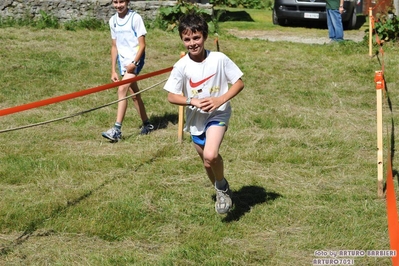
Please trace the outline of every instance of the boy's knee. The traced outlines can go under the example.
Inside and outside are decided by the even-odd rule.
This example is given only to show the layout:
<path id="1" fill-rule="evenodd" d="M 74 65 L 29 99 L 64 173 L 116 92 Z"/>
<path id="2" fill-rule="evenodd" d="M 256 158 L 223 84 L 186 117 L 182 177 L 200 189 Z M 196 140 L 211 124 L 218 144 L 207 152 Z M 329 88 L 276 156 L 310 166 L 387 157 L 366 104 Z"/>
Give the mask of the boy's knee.
<path id="1" fill-rule="evenodd" d="M 210 165 L 218 163 L 220 159 L 217 153 L 204 153 L 204 162 Z"/>
<path id="2" fill-rule="evenodd" d="M 126 94 L 128 90 L 129 87 L 127 86 L 119 86 L 118 89 L 118 93 L 125 93 Z"/>

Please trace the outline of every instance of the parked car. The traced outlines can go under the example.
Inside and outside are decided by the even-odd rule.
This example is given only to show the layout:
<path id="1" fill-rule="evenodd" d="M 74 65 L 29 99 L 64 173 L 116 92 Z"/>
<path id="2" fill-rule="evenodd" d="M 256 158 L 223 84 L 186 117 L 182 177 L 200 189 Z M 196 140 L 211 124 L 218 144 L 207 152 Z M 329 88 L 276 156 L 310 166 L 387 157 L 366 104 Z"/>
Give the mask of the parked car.
<path id="1" fill-rule="evenodd" d="M 274 0 L 273 15 L 273 24 L 278 25 L 286 25 L 292 22 L 299 21 L 314 21 L 323 22 L 327 23 L 326 6 L 325 0 Z M 357 20 L 356 10 L 357 0 L 344 0 L 344 11 L 342 14 L 342 18 L 344 29 L 351 29 L 355 28 Z"/>

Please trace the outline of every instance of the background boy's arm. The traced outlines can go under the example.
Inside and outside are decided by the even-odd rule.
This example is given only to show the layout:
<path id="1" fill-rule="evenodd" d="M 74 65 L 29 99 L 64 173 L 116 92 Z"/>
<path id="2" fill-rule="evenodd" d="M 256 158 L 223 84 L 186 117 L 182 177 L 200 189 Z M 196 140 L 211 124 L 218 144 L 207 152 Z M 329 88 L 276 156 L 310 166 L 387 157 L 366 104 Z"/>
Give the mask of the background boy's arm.
<path id="1" fill-rule="evenodd" d="M 139 50 L 138 50 L 135 58 L 134 61 L 138 62 L 144 53 L 146 44 L 145 41 L 145 36 L 141 36 L 138 38 L 139 46 Z"/>
<path id="2" fill-rule="evenodd" d="M 139 48 L 134 59 L 135 62 L 139 62 L 140 59 L 144 53 L 146 44 L 145 41 L 145 36 L 143 35 L 139 37 L 138 36 Z M 129 73 L 133 73 L 135 68 L 137 66 L 132 63 L 126 67 L 126 71 Z"/>
<path id="3" fill-rule="evenodd" d="M 112 39 L 111 54 L 111 63 L 112 67 L 111 74 L 111 80 L 115 82 L 118 81 L 119 81 L 119 77 L 116 71 L 117 54 L 116 39 Z"/>

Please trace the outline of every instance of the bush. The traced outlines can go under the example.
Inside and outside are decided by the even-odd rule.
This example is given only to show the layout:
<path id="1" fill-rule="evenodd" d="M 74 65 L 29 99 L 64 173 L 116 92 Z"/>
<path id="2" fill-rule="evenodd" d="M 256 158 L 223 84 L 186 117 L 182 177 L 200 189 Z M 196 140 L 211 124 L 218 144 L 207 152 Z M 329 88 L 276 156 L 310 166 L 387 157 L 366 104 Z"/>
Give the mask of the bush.
<path id="1" fill-rule="evenodd" d="M 177 29 L 179 18 L 183 15 L 193 12 L 202 14 L 209 22 L 211 17 L 205 10 L 200 8 L 197 4 L 195 4 L 181 0 L 178 0 L 177 4 L 172 7 L 160 7 L 157 17 L 154 23 L 154 26 L 163 30 L 170 31 L 174 31 Z"/>
<path id="2" fill-rule="evenodd" d="M 43 11 L 40 11 L 40 18 L 35 21 L 34 26 L 39 29 L 50 28 L 55 28 L 53 29 L 59 28 L 59 23 L 57 18 L 52 15 L 50 15 Z"/>
<path id="3" fill-rule="evenodd" d="M 394 9 L 389 9 L 384 13 L 378 13 L 375 20 L 374 25 L 373 34 L 377 34 L 379 39 L 383 42 L 388 42 L 390 41 L 395 42 L 398 40 L 399 36 L 399 21 L 397 17 L 394 13 Z M 369 35 L 369 29 L 366 29 L 365 32 L 366 33 L 364 39 L 366 41 L 368 41 Z"/>
<path id="4" fill-rule="evenodd" d="M 210 3 L 214 5 L 214 6 L 229 7 L 249 8 L 254 9 L 262 9 L 266 7 L 268 7 L 273 3 L 269 0 L 210 0 Z"/>
<path id="5" fill-rule="evenodd" d="M 388 41 L 396 41 L 398 40 L 399 32 L 399 22 L 396 15 L 394 14 L 388 14 L 386 15 L 381 15 L 375 23 L 375 31 L 378 35 L 381 40 Z"/>

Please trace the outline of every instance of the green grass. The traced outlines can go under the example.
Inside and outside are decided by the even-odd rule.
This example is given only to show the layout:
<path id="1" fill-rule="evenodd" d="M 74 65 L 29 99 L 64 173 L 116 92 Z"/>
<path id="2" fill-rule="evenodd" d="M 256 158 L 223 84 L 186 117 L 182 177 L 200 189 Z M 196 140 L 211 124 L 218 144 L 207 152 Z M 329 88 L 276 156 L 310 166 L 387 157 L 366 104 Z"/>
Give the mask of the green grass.
<path id="1" fill-rule="evenodd" d="M 226 173 L 235 197 L 235 208 L 224 218 L 214 212 L 214 191 L 186 134 L 182 143 L 177 142 L 177 107 L 168 103 L 162 85 L 143 93 L 147 111 L 159 129 L 147 136 L 139 136 L 140 121 L 131 104 L 124 122 L 124 141 L 111 145 L 99 134 L 113 125 L 117 106 L 110 106 L 79 116 L 49 124 L 0 134 L 0 265 L 311 265 L 315 251 L 362 250 L 389 249 L 385 200 L 377 198 L 376 103 L 374 71 L 382 69 L 377 57 L 369 58 L 367 44 L 349 42 L 334 46 L 241 39 L 222 33 L 219 39 L 222 51 L 234 60 L 244 72 L 245 90 L 232 100 L 233 114 L 221 151 L 225 163 Z M 110 37 L 107 31 L 44 29 L 23 28 L 0 28 L 0 82 L 0 109 L 57 96 L 109 83 L 110 79 Z M 58 118 L 105 104 L 116 100 L 116 91 L 112 89 L 76 99 L 1 117 L 0 130 Z M 143 74 L 172 66 L 183 49 L 177 34 L 151 29 L 147 37 L 147 59 Z M 393 107 L 399 100 L 395 91 L 398 68 L 398 48 L 389 44 L 384 47 L 385 74 Z M 355 257 L 355 265 L 389 265 L 391 258 Z M 384 142 L 387 150 L 391 116 L 384 104 Z M 167 78 L 167 74 L 140 81 L 139 85 L 143 89 Z M 207 48 L 215 50 L 214 40 L 208 39 Z"/>

